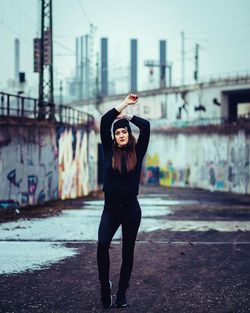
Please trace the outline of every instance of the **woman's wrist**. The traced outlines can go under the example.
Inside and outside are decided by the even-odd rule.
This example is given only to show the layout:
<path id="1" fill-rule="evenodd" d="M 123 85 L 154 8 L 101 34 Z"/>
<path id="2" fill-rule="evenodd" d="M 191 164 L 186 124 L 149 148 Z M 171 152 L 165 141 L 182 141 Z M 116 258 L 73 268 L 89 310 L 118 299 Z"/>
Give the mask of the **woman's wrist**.
<path id="1" fill-rule="evenodd" d="M 129 121 L 132 119 L 133 115 L 127 114 L 126 114 L 121 118 L 123 118 Z"/>
<path id="2" fill-rule="evenodd" d="M 115 108 L 120 114 L 128 105 L 129 104 L 125 101 L 123 101 L 123 102 L 115 106 Z"/>

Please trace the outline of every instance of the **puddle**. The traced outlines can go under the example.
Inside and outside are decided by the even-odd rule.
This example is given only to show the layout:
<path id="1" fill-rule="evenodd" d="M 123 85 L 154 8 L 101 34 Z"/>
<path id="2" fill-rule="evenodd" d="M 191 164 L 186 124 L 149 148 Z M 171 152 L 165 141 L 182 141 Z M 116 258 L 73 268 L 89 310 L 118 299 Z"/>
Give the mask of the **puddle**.
<path id="1" fill-rule="evenodd" d="M 203 231 L 216 230 L 222 232 L 234 232 L 239 230 L 244 231 L 250 231 L 250 225 L 249 221 L 241 222 L 243 221 L 205 221 L 179 220 L 153 219 L 149 218 L 147 219 L 143 219 L 141 224 L 140 231 L 148 232 L 151 231 L 158 230 L 158 229 L 176 232 L 193 231 Z"/>
<path id="2" fill-rule="evenodd" d="M 27 270 L 32 271 L 47 267 L 65 258 L 73 256 L 77 253 L 76 249 L 66 247 L 58 241 L 97 241 L 98 228 L 104 202 L 101 200 L 96 201 L 85 201 L 82 209 L 63 210 L 61 214 L 57 216 L 53 216 L 41 219 L 37 218 L 26 220 L 19 220 L 0 224 L 0 274 L 20 273 Z M 250 225 L 249 221 L 231 221 L 177 220 L 168 220 L 167 216 L 174 212 L 174 205 L 199 203 L 195 201 L 182 201 L 161 199 L 159 196 L 153 198 L 143 198 L 139 199 L 142 209 L 142 220 L 139 232 L 148 232 L 160 229 L 173 232 L 196 231 L 204 231 L 215 230 L 223 232 L 250 231 Z M 119 228 L 113 239 L 121 239 L 121 228 Z"/>
<path id="3" fill-rule="evenodd" d="M 157 197 L 153 198 L 138 198 L 138 200 L 142 208 L 149 205 L 150 206 L 171 206 L 187 204 L 190 205 L 195 204 L 193 205 L 201 203 L 199 201 L 189 200 L 170 200 L 164 199 Z M 98 200 L 94 201 L 85 201 L 84 204 L 84 208 L 87 207 L 103 207 L 104 201 L 102 200 Z"/>
<path id="4" fill-rule="evenodd" d="M 21 220 L 0 224 L 0 240 L 22 240 L 55 241 L 70 241 L 97 240 L 97 236 L 100 218 L 102 210 L 85 209 L 81 210 L 64 210 L 61 215 L 41 219 Z M 165 207 L 155 206 L 149 206 L 143 209 L 140 231 L 146 231 L 147 232 L 158 229 L 163 229 L 171 231 L 204 231 L 212 229 L 224 232 L 228 232 L 240 230 L 245 231 L 250 231 L 250 225 L 249 221 L 229 221 L 179 220 L 168 220 L 167 215 L 171 213 L 171 209 Z M 114 238 L 116 239 L 121 237 L 120 227 Z"/>
<path id="5" fill-rule="evenodd" d="M 77 249 L 73 248 L 68 248 L 62 245 L 64 244 L 41 242 L 11 242 L 6 241 L 4 242 L 0 242 L 0 248 L 1 252 L 0 257 L 0 274 L 7 274 L 20 273 L 26 271 L 33 271 L 45 268 L 47 268 L 51 265 L 59 261 L 68 257 L 71 257 L 77 254 Z"/>

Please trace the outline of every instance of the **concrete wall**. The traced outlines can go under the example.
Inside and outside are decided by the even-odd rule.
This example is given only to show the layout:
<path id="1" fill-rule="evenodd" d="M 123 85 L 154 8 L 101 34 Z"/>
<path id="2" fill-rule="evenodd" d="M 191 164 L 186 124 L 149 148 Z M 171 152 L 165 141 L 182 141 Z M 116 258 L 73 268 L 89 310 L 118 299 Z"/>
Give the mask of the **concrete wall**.
<path id="1" fill-rule="evenodd" d="M 93 130 L 87 135 L 86 130 L 78 128 L 59 126 L 56 128 L 50 125 L 33 124 L 35 125 L 0 125 L 0 175 L 1 179 L 0 190 L 0 209 L 38 204 L 57 199 L 63 199 L 86 195 L 90 192 L 97 189 L 97 172 L 96 174 L 97 152 L 96 136 Z"/>
<path id="2" fill-rule="evenodd" d="M 53 128 L 24 126 L 0 126 L 0 171 L 1 175 L 0 196 L 0 208 L 4 208 L 10 206 L 19 206 L 32 205 L 55 199 L 57 199 L 58 191 L 58 180 L 57 167 L 58 149 L 57 149 L 55 132 Z"/>
<path id="3" fill-rule="evenodd" d="M 198 187 L 206 189 L 226 191 L 231 191 L 237 193 L 250 193 L 250 137 L 246 135 L 242 130 L 233 135 L 211 134 L 187 134 L 181 133 L 177 134 L 157 133 L 152 133 L 145 163 L 146 167 L 146 183 L 154 185 L 158 184 L 166 186 L 183 186 Z"/>

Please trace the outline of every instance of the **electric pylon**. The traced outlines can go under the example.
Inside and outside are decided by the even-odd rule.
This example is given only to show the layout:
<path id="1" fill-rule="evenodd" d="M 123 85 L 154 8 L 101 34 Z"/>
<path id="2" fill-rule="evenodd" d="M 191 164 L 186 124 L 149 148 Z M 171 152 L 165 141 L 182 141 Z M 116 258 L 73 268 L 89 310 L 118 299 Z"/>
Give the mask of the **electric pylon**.
<path id="1" fill-rule="evenodd" d="M 49 106 L 49 114 L 48 118 L 51 120 L 55 119 L 54 89 L 53 84 L 53 56 L 52 23 L 52 0 L 41 0 L 41 27 L 40 50 L 40 60 L 39 83 L 39 97 L 38 104 L 39 108 L 38 119 L 45 119 L 47 112 L 46 107 Z"/>

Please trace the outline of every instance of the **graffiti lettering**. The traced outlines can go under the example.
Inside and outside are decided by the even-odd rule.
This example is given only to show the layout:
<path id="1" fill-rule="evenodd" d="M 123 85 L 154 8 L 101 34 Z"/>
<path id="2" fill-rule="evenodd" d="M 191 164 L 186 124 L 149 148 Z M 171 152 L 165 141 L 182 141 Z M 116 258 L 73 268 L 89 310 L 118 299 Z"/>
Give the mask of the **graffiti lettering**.
<path id="1" fill-rule="evenodd" d="M 17 187 L 20 187 L 20 182 L 21 184 L 22 180 L 21 178 L 19 181 L 16 181 L 16 171 L 14 168 L 12 171 L 8 173 L 7 178 L 11 184 L 12 184 Z"/>

